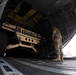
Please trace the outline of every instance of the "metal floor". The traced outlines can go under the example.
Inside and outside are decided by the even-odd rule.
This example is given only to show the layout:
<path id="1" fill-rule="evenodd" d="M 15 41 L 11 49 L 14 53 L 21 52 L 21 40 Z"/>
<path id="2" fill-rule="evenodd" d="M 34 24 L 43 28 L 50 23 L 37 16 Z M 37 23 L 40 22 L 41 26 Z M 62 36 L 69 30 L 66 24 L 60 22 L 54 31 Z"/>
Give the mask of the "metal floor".
<path id="1" fill-rule="evenodd" d="M 23 58 L 0 58 L 0 75 L 76 75 L 76 60 L 74 59 L 68 59 L 70 60 L 67 59 L 61 62 L 53 62 L 52 60 L 48 59 L 33 59 L 25 58 L 27 59 Z"/>

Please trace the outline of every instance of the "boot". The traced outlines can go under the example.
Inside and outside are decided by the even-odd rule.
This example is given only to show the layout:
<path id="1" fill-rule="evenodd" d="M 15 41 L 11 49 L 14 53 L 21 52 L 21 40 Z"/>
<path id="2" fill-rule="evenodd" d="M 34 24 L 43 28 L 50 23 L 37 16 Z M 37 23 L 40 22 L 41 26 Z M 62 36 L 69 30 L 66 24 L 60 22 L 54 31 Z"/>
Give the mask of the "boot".
<path id="1" fill-rule="evenodd" d="M 64 60 L 63 55 L 62 53 L 61 55 L 61 60 L 63 61 Z"/>
<path id="2" fill-rule="evenodd" d="M 55 61 L 61 61 L 61 55 L 59 54 L 57 54 L 56 58 L 52 60 Z"/>

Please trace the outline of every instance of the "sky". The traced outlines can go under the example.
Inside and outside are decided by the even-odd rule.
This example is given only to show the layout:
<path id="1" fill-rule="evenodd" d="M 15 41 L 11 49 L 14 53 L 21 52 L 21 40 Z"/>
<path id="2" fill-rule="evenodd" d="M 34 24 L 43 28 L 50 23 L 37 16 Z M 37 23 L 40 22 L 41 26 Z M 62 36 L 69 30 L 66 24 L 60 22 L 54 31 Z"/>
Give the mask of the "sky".
<path id="1" fill-rule="evenodd" d="M 63 49 L 64 58 L 65 57 L 76 57 L 76 33 L 73 38 L 71 40 Z"/>

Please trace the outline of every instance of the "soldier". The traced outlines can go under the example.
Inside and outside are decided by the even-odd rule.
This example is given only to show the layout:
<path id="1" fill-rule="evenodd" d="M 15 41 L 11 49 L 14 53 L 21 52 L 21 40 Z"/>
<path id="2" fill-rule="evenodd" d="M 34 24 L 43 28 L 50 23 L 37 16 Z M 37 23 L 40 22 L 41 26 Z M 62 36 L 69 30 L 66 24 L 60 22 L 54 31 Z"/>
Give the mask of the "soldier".
<path id="1" fill-rule="evenodd" d="M 62 45 L 62 38 L 60 30 L 55 26 L 53 26 L 52 29 L 52 39 L 55 50 L 54 52 L 56 53 L 56 58 L 52 60 L 56 61 L 60 61 L 63 60 Z"/>

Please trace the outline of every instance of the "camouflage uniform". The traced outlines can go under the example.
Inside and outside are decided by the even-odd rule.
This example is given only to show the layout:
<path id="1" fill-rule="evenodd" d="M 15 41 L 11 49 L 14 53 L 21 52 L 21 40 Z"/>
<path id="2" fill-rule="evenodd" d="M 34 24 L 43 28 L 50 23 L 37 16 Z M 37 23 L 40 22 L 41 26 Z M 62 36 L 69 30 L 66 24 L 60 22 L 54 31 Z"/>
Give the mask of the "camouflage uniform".
<path id="1" fill-rule="evenodd" d="M 62 38 L 61 33 L 59 29 L 57 27 L 53 26 L 52 31 L 52 40 L 54 44 L 55 52 L 57 54 L 62 54 Z"/>

